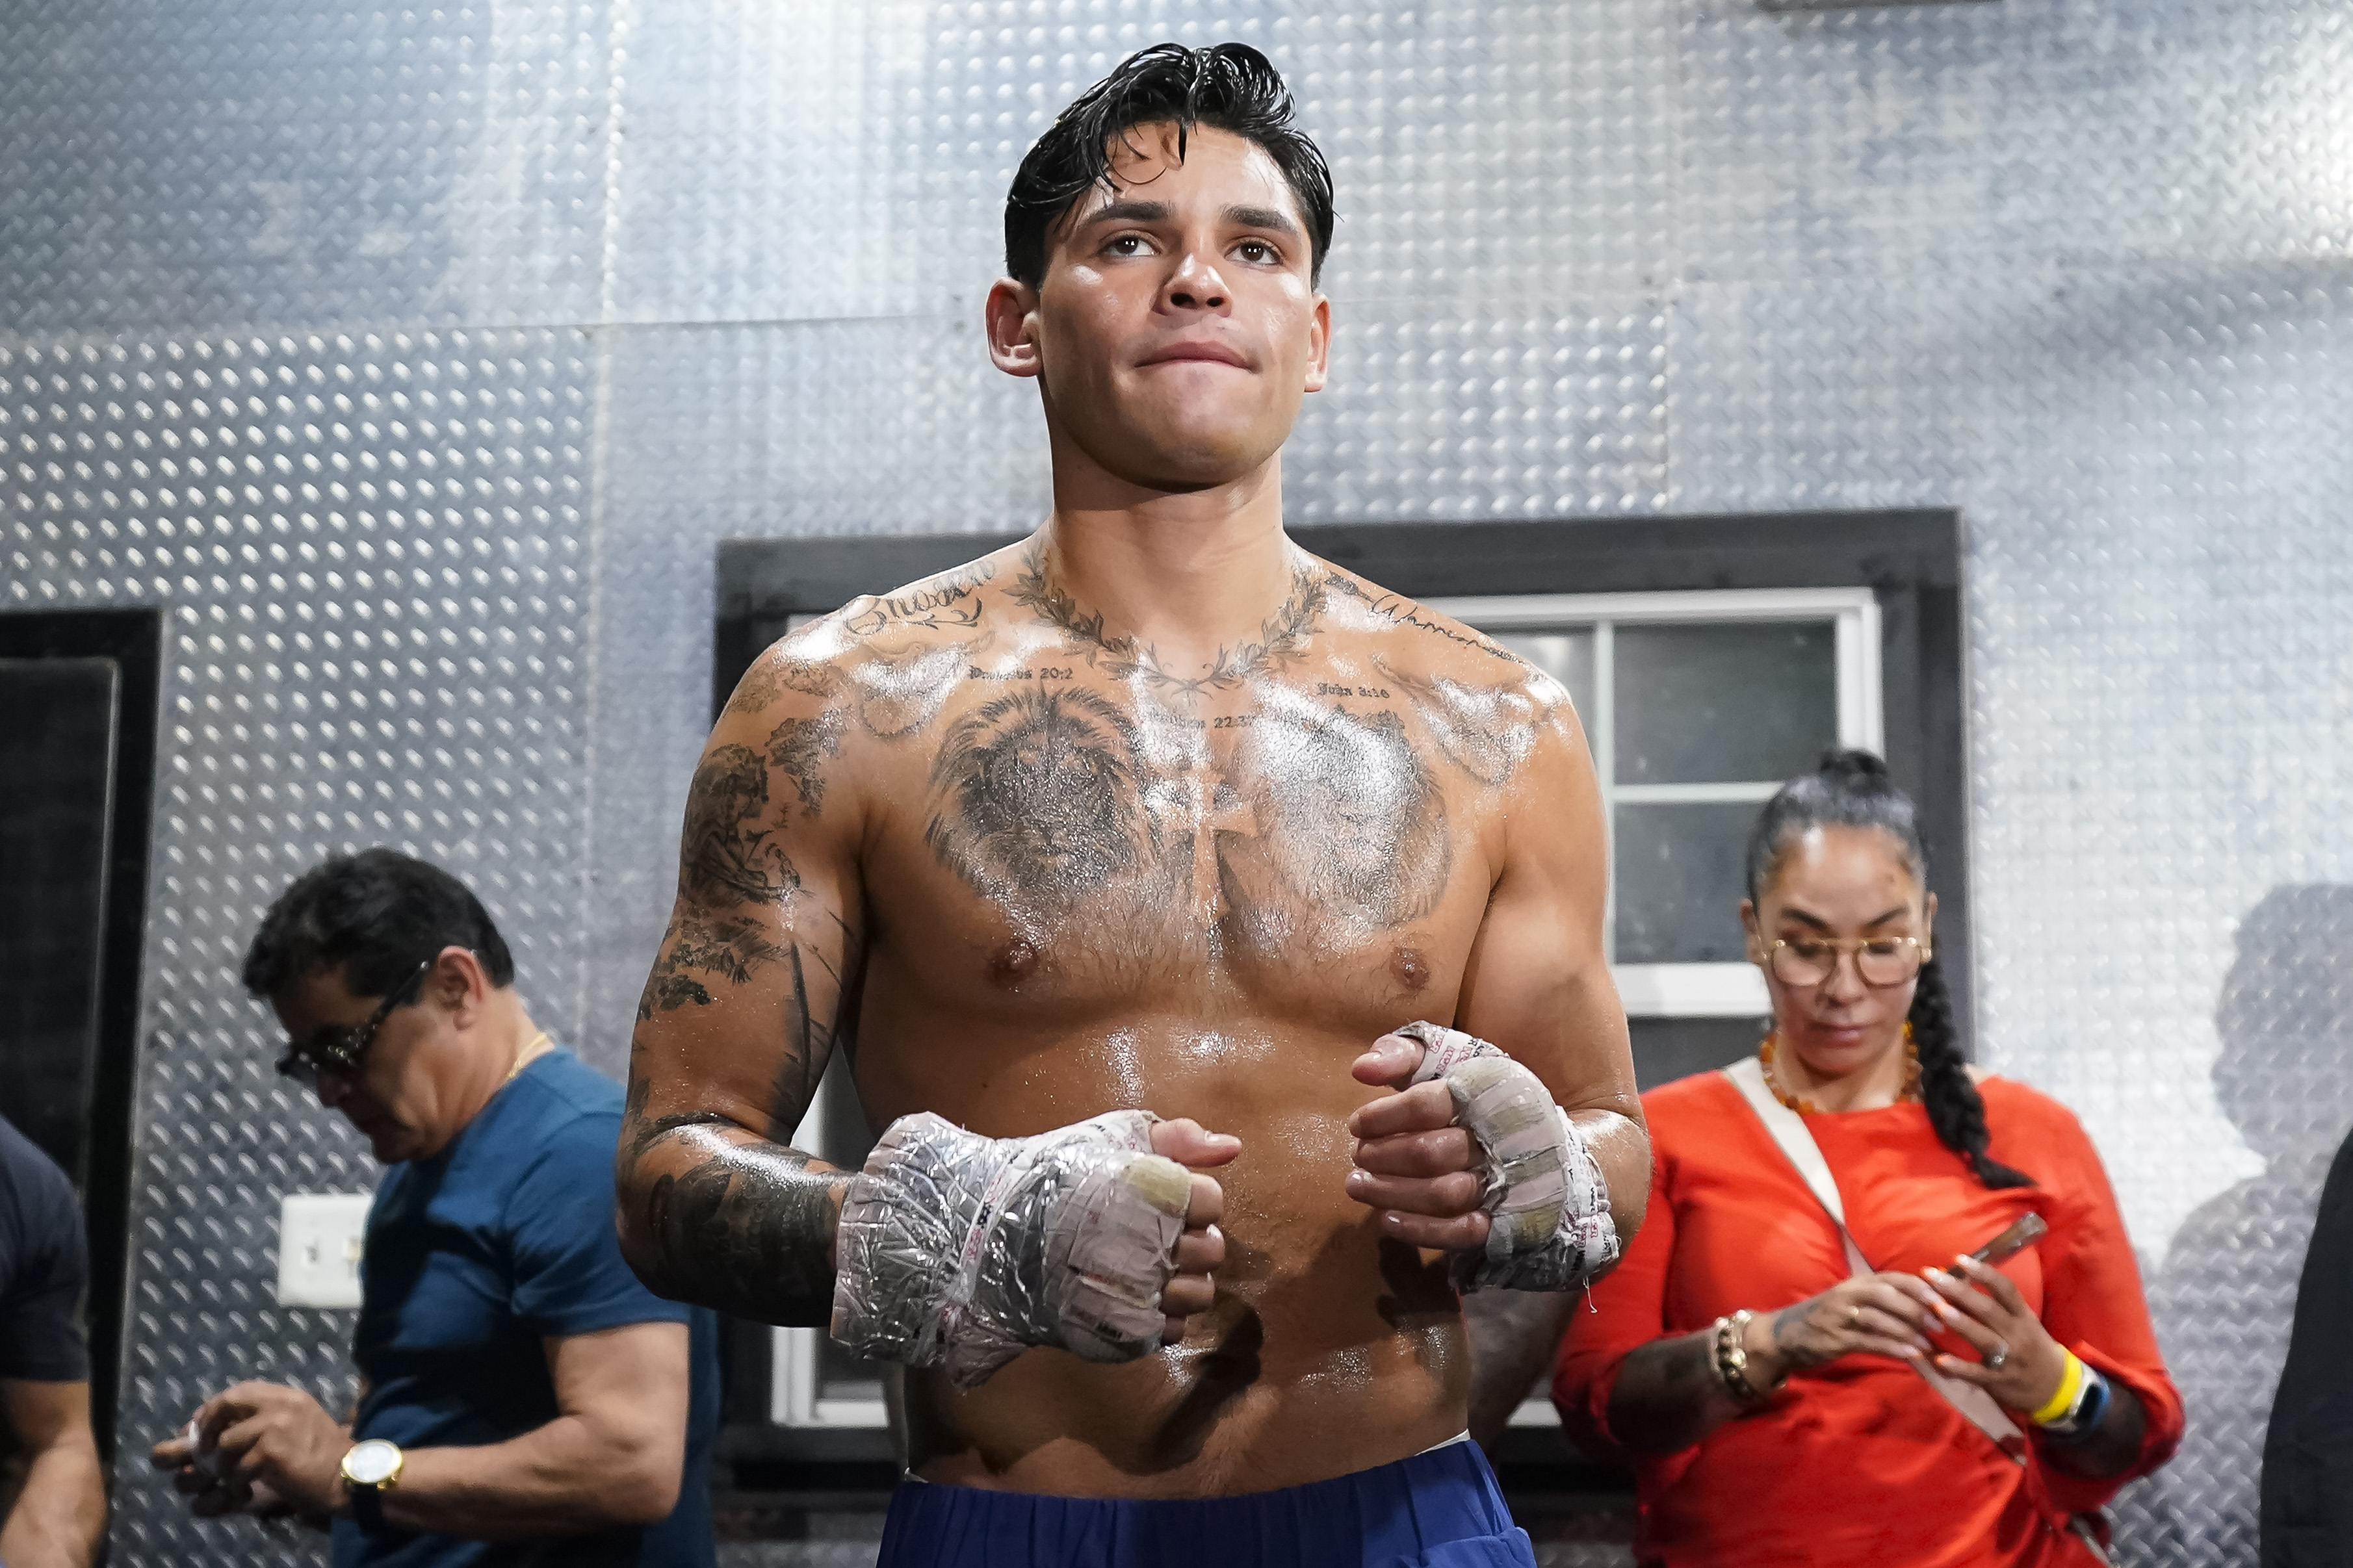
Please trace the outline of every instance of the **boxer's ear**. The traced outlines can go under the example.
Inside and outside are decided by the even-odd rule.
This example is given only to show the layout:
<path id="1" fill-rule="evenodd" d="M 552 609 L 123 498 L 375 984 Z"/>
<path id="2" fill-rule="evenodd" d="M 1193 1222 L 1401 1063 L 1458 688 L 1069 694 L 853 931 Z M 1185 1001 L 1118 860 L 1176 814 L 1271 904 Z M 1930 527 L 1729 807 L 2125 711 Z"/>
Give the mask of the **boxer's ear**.
<path id="1" fill-rule="evenodd" d="M 1025 378 L 1038 377 L 1042 369 L 1037 340 L 1038 289 L 1011 278 L 1003 278 L 992 286 L 983 309 L 991 360 L 1005 374 Z"/>

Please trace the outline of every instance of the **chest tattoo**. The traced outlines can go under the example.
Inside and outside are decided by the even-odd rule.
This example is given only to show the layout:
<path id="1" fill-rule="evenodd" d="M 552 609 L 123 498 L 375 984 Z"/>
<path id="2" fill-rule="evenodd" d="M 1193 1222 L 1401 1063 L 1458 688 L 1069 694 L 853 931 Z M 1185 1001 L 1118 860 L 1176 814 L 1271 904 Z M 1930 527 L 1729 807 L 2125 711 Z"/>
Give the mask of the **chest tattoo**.
<path id="1" fill-rule="evenodd" d="M 1240 754 L 1254 801 L 1259 834 L 1249 857 L 1272 871 L 1285 891 L 1307 909 L 1346 916 L 1356 922 L 1386 928 L 1426 915 L 1443 891 L 1451 858 L 1441 794 L 1395 711 L 1351 714 L 1334 709 L 1320 714 L 1270 715 L 1249 731 Z"/>
<path id="2" fill-rule="evenodd" d="M 1229 783 L 1225 773 L 1205 757 L 1185 773 L 1166 780 L 1154 792 L 1155 801 L 1179 827 L 1166 836 L 1173 841 L 1180 837 L 1190 845 L 1189 891 L 1195 923 L 1203 930 L 1214 925 L 1227 913 L 1219 835 L 1257 837 L 1258 826 L 1255 805 Z"/>
<path id="3" fill-rule="evenodd" d="M 1017 690 L 981 706 L 949 728 L 930 774 L 935 806 L 924 837 L 937 857 L 982 894 L 1050 913 L 1064 910 L 1147 858 L 1146 823 L 1141 806 L 1138 742 L 1134 726 L 1111 702 L 1081 689 Z"/>

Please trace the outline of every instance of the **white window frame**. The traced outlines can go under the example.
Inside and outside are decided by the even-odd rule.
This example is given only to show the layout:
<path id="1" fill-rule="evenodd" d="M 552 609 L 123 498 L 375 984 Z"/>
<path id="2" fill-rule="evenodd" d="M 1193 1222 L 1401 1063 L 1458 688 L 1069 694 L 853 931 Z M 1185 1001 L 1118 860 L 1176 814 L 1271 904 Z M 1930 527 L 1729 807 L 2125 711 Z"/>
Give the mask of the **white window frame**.
<path id="1" fill-rule="evenodd" d="M 1581 715 L 1592 742 L 1608 823 L 1617 803 L 1764 802 L 1781 781 L 1735 784 L 1624 785 L 1615 784 L 1613 630 L 1619 625 L 1830 620 L 1834 626 L 1839 744 L 1884 750 L 1880 607 L 1868 587 L 1495 596 L 1430 600 L 1428 606 L 1486 632 L 1593 628 L 1596 711 Z M 1770 1009 L 1762 980 L 1752 965 L 1742 963 L 1613 964 L 1612 972 L 1629 1015 L 1637 1017 L 1760 1016 Z M 817 1374 L 820 1329 L 781 1326 L 773 1330 L 770 1419 L 778 1426 L 806 1429 L 871 1430 L 888 1426 L 882 1400 L 821 1397 Z M 825 1098 L 821 1089 L 792 1139 L 795 1148 L 823 1147 Z M 1526 1400 L 1510 1417 L 1513 1426 L 1555 1426 L 1557 1418 L 1546 1399 Z M 1607 926 L 1615 939 L 1614 875 Z"/>
<path id="2" fill-rule="evenodd" d="M 1606 824 L 1614 826 L 1617 804 L 1764 803 L 1783 781 L 1689 784 L 1620 784 L 1615 778 L 1613 631 L 1620 625 L 1830 621 L 1833 624 L 1838 743 L 1883 752 L 1883 694 L 1880 659 L 1881 617 L 1876 598 L 1869 588 L 1852 587 L 1465 597 L 1429 600 L 1429 606 L 1485 632 L 1593 629 L 1595 712 L 1581 715 L 1593 748 Z M 1758 1017 L 1770 1010 L 1761 975 L 1748 963 L 1613 964 L 1612 974 L 1628 1014 L 1635 1017 Z M 1605 927 L 1614 945 L 1616 898 L 1614 861 Z"/>
<path id="3" fill-rule="evenodd" d="M 773 1327 L 769 1420 L 776 1426 L 807 1429 L 863 1430 L 887 1427 L 887 1408 L 881 1398 L 828 1398 L 820 1395 L 818 1373 L 818 1352 L 825 1331 L 816 1327 Z M 791 1138 L 790 1146 L 806 1151 L 822 1150 L 825 1142 L 825 1095 L 823 1083 Z M 837 1056 L 828 1071 L 846 1070 L 846 1064 Z"/>

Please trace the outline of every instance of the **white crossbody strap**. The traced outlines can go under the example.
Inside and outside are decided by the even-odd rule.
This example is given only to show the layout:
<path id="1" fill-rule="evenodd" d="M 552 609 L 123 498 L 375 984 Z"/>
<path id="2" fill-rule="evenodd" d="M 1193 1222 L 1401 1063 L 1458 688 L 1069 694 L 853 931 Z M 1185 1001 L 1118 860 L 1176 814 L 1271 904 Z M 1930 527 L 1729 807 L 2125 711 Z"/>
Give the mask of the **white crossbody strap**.
<path id="1" fill-rule="evenodd" d="M 1801 1116 L 1775 1097 L 1766 1080 L 1761 1061 L 1749 1056 L 1723 1069 L 1838 1227 L 1851 1275 L 1860 1277 L 1875 1272 L 1858 1248 L 1844 1220 L 1842 1198 L 1825 1159 Z M 1943 1376 L 1923 1361 L 1912 1364 L 1926 1383 L 2016 1462 L 2025 1463 L 2024 1436 L 2020 1427 L 1984 1389 Z"/>

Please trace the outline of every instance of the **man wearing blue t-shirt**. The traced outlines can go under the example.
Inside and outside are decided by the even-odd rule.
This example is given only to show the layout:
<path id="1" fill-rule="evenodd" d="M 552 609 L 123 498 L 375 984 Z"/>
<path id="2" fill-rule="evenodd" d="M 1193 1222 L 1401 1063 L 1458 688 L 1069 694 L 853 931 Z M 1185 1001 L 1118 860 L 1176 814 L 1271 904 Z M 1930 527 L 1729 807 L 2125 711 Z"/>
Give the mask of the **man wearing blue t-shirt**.
<path id="1" fill-rule="evenodd" d="M 102 1472 L 90 1419 L 90 1358 L 79 1316 L 88 1272 L 84 1227 L 71 1180 L 58 1164 L 7 1121 L 0 1117 L 0 1559 L 11 1568 L 85 1568 L 96 1559 L 107 1517 Z"/>
<path id="2" fill-rule="evenodd" d="M 447 872 L 390 850 L 332 858 L 298 879 L 270 908 L 246 956 L 245 984 L 274 1007 L 291 1041 L 279 1067 L 356 1125 L 386 1166 L 367 1222 L 354 1358 L 361 1384 L 353 1419 L 341 1423 L 305 1391 L 248 1382 L 217 1394 L 195 1413 L 191 1432 L 156 1446 L 153 1458 L 206 1517 L 231 1511 L 294 1515 L 332 1529 L 337 1568 L 553 1563 L 666 1568 L 714 1562 L 707 1466 L 719 1393 L 712 1315 L 652 1296 L 621 1260 L 614 1226 L 613 1161 L 623 1106 L 621 1089 L 536 1029 L 516 994 L 509 951 L 480 901 Z"/>

